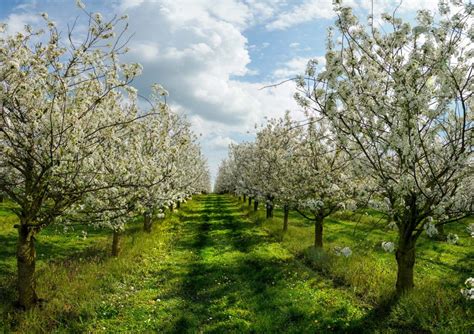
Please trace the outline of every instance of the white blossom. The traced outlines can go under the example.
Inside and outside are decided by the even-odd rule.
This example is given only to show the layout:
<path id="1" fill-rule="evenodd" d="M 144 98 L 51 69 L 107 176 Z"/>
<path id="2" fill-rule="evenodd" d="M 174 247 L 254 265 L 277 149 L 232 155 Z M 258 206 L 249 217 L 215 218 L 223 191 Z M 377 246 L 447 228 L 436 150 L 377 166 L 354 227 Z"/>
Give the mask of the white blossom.
<path id="1" fill-rule="evenodd" d="M 395 249 L 395 244 L 392 242 L 382 242 L 381 247 L 382 245 L 382 249 L 385 249 L 383 250 L 390 253 L 393 252 Z"/>

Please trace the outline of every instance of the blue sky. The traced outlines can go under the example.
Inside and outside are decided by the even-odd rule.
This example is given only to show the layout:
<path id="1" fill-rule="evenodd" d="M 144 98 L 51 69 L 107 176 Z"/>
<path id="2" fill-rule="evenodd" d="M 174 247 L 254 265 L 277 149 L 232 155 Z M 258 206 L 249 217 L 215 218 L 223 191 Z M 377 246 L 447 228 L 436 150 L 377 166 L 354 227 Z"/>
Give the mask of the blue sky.
<path id="1" fill-rule="evenodd" d="M 214 175 L 221 158 L 226 157 L 228 144 L 252 138 L 255 123 L 262 123 L 265 117 L 280 117 L 289 109 L 295 118 L 303 118 L 302 114 L 292 97 L 295 88 L 291 82 L 275 88 L 260 90 L 263 86 L 278 82 L 303 72 L 308 59 L 323 56 L 327 28 L 335 21 L 331 0 L 121 0 L 105 1 L 83 0 L 87 10 L 93 12 L 101 12 L 104 16 L 128 14 L 130 27 L 129 32 L 134 34 L 129 46 L 130 52 L 122 61 L 142 63 L 144 72 L 134 83 L 142 95 L 147 95 L 151 84 L 158 81 L 170 92 L 169 102 L 174 109 L 187 116 L 196 132 L 201 134 L 200 141 Z M 39 13 L 47 12 L 50 18 L 57 22 L 59 29 L 64 31 L 68 23 L 81 13 L 76 6 L 74 0 L 1 0 L 0 5 L 0 21 L 9 24 L 9 33 L 21 30 L 24 24 L 42 25 Z M 437 0 L 405 0 L 400 7 L 398 15 L 409 17 L 419 9 L 436 9 Z M 395 0 L 374 0 L 374 11 L 376 15 L 386 11 L 392 11 L 400 2 Z M 363 18 L 371 7 L 371 0 L 345 0 L 345 4 L 351 5 Z"/>

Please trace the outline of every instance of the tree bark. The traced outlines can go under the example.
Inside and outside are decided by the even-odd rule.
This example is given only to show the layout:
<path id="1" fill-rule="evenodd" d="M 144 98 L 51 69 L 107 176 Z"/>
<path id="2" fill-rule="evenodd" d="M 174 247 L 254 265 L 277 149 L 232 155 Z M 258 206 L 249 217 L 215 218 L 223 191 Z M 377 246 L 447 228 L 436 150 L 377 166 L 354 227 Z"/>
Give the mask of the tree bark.
<path id="1" fill-rule="evenodd" d="M 399 296 L 408 291 L 414 288 L 414 275 L 415 253 L 415 241 L 410 237 L 403 237 L 403 233 L 400 233 L 400 237 L 396 254 L 396 258 L 398 267 L 397 273 L 396 292 Z"/>
<path id="2" fill-rule="evenodd" d="M 147 212 L 145 212 L 144 215 L 144 231 L 151 234 L 152 230 L 153 221 L 152 223 L 152 217 L 151 213 Z"/>
<path id="3" fill-rule="evenodd" d="M 323 246 L 323 217 L 317 217 L 315 221 L 315 242 L 314 244 L 316 248 L 322 248 Z"/>
<path id="4" fill-rule="evenodd" d="M 444 229 L 444 225 L 442 223 L 441 225 L 437 225 L 436 227 L 438 231 L 438 234 L 436 235 L 436 239 L 440 241 L 445 241 L 447 240 L 447 236 Z"/>
<path id="5" fill-rule="evenodd" d="M 289 211 L 289 207 L 288 205 L 284 205 L 284 211 L 283 226 L 283 230 L 285 233 L 288 229 L 288 225 Z"/>
<path id="6" fill-rule="evenodd" d="M 258 204 L 259 204 L 258 200 L 254 200 L 254 211 L 256 212 L 258 209 Z"/>
<path id="7" fill-rule="evenodd" d="M 112 256 L 116 257 L 120 254 L 121 248 L 120 240 L 121 238 L 121 232 L 117 231 L 114 230 L 113 234 L 112 249 Z"/>
<path id="8" fill-rule="evenodd" d="M 169 208 L 170 212 L 174 212 L 174 204 L 171 204 Z"/>
<path id="9" fill-rule="evenodd" d="M 18 304 L 20 307 L 27 310 L 33 307 L 38 301 L 35 289 L 36 284 L 34 275 L 35 273 L 36 256 L 34 232 L 25 225 L 21 225 L 18 227 L 19 237 L 17 248 L 17 261 L 18 277 L 17 286 L 19 295 Z"/>
<path id="10" fill-rule="evenodd" d="M 266 208 L 266 217 L 267 219 L 272 218 L 273 218 L 273 204 L 271 203 L 267 203 Z"/>
<path id="11" fill-rule="evenodd" d="M 245 204 L 246 200 L 246 194 L 244 194 L 243 197 L 243 201 Z"/>
<path id="12" fill-rule="evenodd" d="M 252 197 L 249 197 L 248 201 L 248 205 L 251 206 L 252 202 Z"/>

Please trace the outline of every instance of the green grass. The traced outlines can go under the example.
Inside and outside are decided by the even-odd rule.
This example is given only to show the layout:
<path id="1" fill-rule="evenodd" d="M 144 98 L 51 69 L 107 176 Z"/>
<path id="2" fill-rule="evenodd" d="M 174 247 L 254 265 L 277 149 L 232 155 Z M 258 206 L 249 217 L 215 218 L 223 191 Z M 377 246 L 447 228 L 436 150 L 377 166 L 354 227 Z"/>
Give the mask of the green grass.
<path id="1" fill-rule="evenodd" d="M 117 333 L 121 332 L 206 333 L 364 333 L 368 332 L 401 333 L 413 332 L 468 333 L 472 327 L 472 306 L 460 297 L 460 285 L 472 272 L 472 240 L 464 237 L 459 226 L 460 246 L 454 246 L 422 239 L 418 252 L 417 273 L 417 288 L 414 293 L 394 303 L 389 297 L 393 291 L 395 263 L 392 254 L 384 253 L 379 246 L 382 240 L 394 240 L 395 235 L 374 224 L 374 216 L 364 217 L 358 229 L 354 230 L 354 222 L 337 217 L 325 222 L 325 252 L 315 252 L 312 247 L 313 227 L 293 213 L 290 217 L 290 229 L 284 236 L 281 232 L 281 212 L 277 210 L 274 220 L 264 220 L 262 210 L 256 214 L 248 212 L 237 199 L 229 196 L 198 196 L 161 222 L 156 222 L 152 234 L 142 233 L 140 221 L 130 224 L 124 238 L 122 254 L 117 259 L 109 256 L 111 239 L 110 232 L 90 229 L 86 239 L 82 239 L 82 229 L 64 231 L 50 227 L 37 236 L 38 254 L 37 286 L 39 297 L 47 299 L 43 305 L 27 312 L 18 312 L 12 306 L 16 296 L 14 287 L 16 234 L 12 227 L 16 220 L 6 204 L 0 207 L 0 332 L 40 333 L 67 332 Z M 347 259 L 334 256 L 330 250 L 336 246 L 350 246 L 355 253 Z"/>
<path id="2" fill-rule="evenodd" d="M 415 269 L 415 291 L 397 302 L 392 299 L 396 277 L 396 261 L 393 253 L 386 253 L 381 246 L 382 241 L 391 241 L 396 243 L 397 233 L 386 228 L 386 221 L 380 219 L 380 213 L 368 210 L 367 214 L 358 215 L 342 212 L 324 220 L 324 252 L 318 252 L 312 247 L 314 240 L 314 225 L 295 213 L 290 214 L 289 231 L 282 233 L 283 215 L 282 210 L 276 209 L 274 219 L 265 220 L 263 207 L 256 214 L 243 203 L 242 208 L 252 220 L 258 222 L 287 249 L 306 264 L 324 276 L 343 286 L 347 287 L 362 301 L 381 311 L 374 320 L 366 323 L 367 328 L 383 332 L 411 332 L 470 333 L 474 330 L 473 311 L 473 303 L 463 299 L 459 291 L 466 279 L 474 276 L 474 241 L 466 231 L 467 226 L 474 222 L 471 218 L 445 228 L 446 233 L 457 233 L 460 241 L 455 245 L 432 240 L 423 235 L 418 242 Z M 334 248 L 349 246 L 354 253 L 348 258 L 335 256 Z"/>

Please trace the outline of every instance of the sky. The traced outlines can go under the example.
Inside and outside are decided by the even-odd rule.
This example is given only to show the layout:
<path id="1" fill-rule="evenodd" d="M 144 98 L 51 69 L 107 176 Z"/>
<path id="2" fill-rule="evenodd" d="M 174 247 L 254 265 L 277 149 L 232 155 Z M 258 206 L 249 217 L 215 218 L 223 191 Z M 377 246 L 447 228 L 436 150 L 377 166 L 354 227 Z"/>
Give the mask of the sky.
<path id="1" fill-rule="evenodd" d="M 252 139 L 255 133 L 255 124 L 260 125 L 267 118 L 281 117 L 288 109 L 294 118 L 303 119 L 303 113 L 294 100 L 295 85 L 291 81 L 272 88 L 263 88 L 304 73 L 307 61 L 312 58 L 318 58 L 323 65 L 327 28 L 334 23 L 335 15 L 332 9 L 332 0 L 112 0 L 108 1 L 82 0 L 89 12 L 99 12 L 105 17 L 128 14 L 128 33 L 131 39 L 128 45 L 130 52 L 121 59 L 125 62 L 137 62 L 143 65 L 143 73 L 133 83 L 141 95 L 148 96 L 152 83 L 160 83 L 170 94 L 168 102 L 173 109 L 187 117 L 199 139 L 204 154 L 207 158 L 213 178 L 221 160 L 227 156 L 228 145 Z M 0 0 L 0 22 L 8 24 L 8 34 L 22 30 L 25 24 L 35 26 L 43 23 L 40 13 L 46 12 L 63 32 L 81 13 L 73 0 Z M 396 0 L 373 0 L 373 10 L 376 16 L 383 12 L 391 12 L 399 6 L 397 12 L 400 17 L 411 17 L 419 9 L 437 9 L 437 0 L 405 0 L 401 2 Z M 372 0 L 345 0 L 343 4 L 352 6 L 361 19 L 365 19 L 372 8 Z"/>

